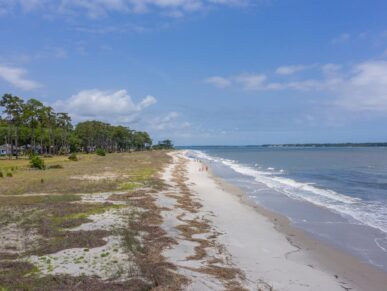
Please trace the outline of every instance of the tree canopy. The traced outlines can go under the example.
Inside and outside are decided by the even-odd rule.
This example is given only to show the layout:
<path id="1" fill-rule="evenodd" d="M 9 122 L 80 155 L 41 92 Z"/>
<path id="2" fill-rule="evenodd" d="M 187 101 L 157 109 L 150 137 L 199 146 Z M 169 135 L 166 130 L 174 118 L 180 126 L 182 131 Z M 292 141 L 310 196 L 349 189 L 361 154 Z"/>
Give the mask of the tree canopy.
<path id="1" fill-rule="evenodd" d="M 152 148 L 152 140 L 148 133 L 143 131 L 137 131 L 121 125 L 113 125 L 101 121 L 93 120 L 78 123 L 74 128 L 71 118 L 69 114 L 64 112 L 55 112 L 50 106 L 46 106 L 40 101 L 36 99 L 30 99 L 25 102 L 22 98 L 8 94 L 4 94 L 0 100 L 0 106 L 2 110 L 0 117 L 0 145 L 3 143 L 10 147 L 9 154 L 13 154 L 17 156 L 21 150 L 26 153 L 56 154 L 61 153 L 66 153 L 78 151 L 93 152 L 98 149 L 102 149 L 109 152 L 114 152 L 140 150 L 144 150 Z M 172 142 L 167 139 L 168 143 L 160 143 L 154 148 L 172 148 Z"/>

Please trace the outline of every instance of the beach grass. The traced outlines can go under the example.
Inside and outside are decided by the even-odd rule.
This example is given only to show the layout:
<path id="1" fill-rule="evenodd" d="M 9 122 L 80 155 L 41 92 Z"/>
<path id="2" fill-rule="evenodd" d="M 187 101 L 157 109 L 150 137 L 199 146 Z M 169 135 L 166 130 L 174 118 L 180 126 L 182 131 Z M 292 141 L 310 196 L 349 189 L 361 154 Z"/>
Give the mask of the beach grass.
<path id="1" fill-rule="evenodd" d="M 139 241 L 139 234 L 145 232 L 161 234 L 158 210 L 151 195 L 164 187 L 157 174 L 171 158 L 165 152 L 159 151 L 109 154 L 105 156 L 78 154 L 78 161 L 71 161 L 65 156 L 43 158 L 47 166 L 47 170 L 32 170 L 27 159 L 11 160 L 0 159 L 0 172 L 12 171 L 13 176 L 0 178 L 0 229 L 6 245 L 0 246 L 0 290 L 33 290 L 70 288 L 91 288 L 95 290 L 122 290 L 124 286 L 140 290 L 149 289 L 161 282 L 158 274 L 172 277 L 176 276 L 168 271 L 169 265 L 163 263 L 160 244 L 166 245 L 169 241 L 155 243 L 151 235 L 144 240 Z M 54 269 L 50 255 L 69 249 L 78 249 L 91 250 L 107 245 L 106 237 L 119 234 L 122 238 L 122 248 L 132 257 L 133 263 L 140 264 L 140 271 L 134 275 L 145 278 L 129 278 L 124 282 L 107 282 L 80 274 L 73 276 L 49 273 Z M 128 210 L 126 228 L 109 229 L 68 230 L 92 222 L 89 217 L 119 210 Z M 106 192 L 107 202 L 83 202 L 82 198 L 88 193 L 93 196 Z M 46 264 L 45 273 L 25 258 L 40 256 L 42 264 Z M 117 249 L 100 252 L 99 261 L 107 260 Z M 9 244 L 16 236 L 20 236 L 23 243 Z M 169 285 L 168 280 L 161 284 Z M 76 262 L 81 264 L 83 259 Z M 159 278 L 157 282 L 153 278 Z M 135 202 L 130 201 L 133 197 Z"/>
<path id="2" fill-rule="evenodd" d="M 58 156 L 47 158 L 43 158 L 47 168 L 46 170 L 37 170 L 29 168 L 29 161 L 25 159 L 13 160 L 0 160 L 0 172 L 4 172 L 4 177 L 1 178 L 0 189 L 0 195 L 12 195 L 34 193 L 66 194 L 79 193 L 87 193 L 109 191 L 118 189 L 131 190 L 134 184 L 139 185 L 144 183 L 149 180 L 149 177 L 159 170 L 160 166 L 165 160 L 165 153 L 153 151 L 155 152 L 118 153 L 109 154 L 105 157 L 92 154 L 84 154 L 78 155 L 79 162 L 70 161 L 67 156 Z M 6 173 L 12 171 L 12 177 L 6 177 Z"/>

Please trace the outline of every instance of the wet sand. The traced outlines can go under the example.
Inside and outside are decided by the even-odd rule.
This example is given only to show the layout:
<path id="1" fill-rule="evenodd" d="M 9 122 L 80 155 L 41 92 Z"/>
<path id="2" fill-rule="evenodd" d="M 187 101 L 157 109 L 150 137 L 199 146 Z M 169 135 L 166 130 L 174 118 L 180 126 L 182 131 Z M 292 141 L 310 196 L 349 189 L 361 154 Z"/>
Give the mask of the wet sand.
<path id="1" fill-rule="evenodd" d="M 270 220 L 276 230 L 285 235 L 290 244 L 291 244 L 300 250 L 289 255 L 288 258 L 295 261 L 299 260 L 311 267 L 322 270 L 330 274 L 349 285 L 356 290 L 386 290 L 387 282 L 387 274 L 375 267 L 362 261 L 358 258 L 334 247 L 321 242 L 303 231 L 302 229 L 292 226 L 286 217 L 271 211 L 249 200 L 243 191 L 237 187 L 211 174 L 211 176 L 222 189 L 239 197 L 240 202 L 248 205 L 266 218 Z"/>
<path id="2" fill-rule="evenodd" d="M 239 287 L 255 290 L 259 288 L 263 290 L 319 290 L 384 290 L 387 285 L 387 276 L 379 270 L 361 262 L 357 259 L 325 245 L 307 235 L 301 230 L 292 227 L 287 219 L 250 203 L 242 191 L 212 175 L 209 171 L 203 170 L 204 164 L 187 158 L 182 151 L 172 153 L 174 161 L 164 179 L 175 191 L 169 198 L 174 197 L 175 201 L 168 200 L 168 197 L 160 197 L 160 204 L 168 205 L 169 210 L 164 212 L 164 216 L 170 223 L 164 226 L 165 230 L 179 242 L 164 255 L 178 267 L 177 271 L 188 277 L 191 283 L 186 290 L 213 290 L 226 289 L 230 282 L 220 277 L 215 278 L 211 272 L 202 272 L 212 266 L 214 259 L 212 246 L 221 246 L 223 257 L 217 259 L 221 268 L 230 268 L 231 266 L 241 274 L 238 278 Z M 183 236 L 179 227 L 179 218 L 190 216 L 190 221 L 199 218 L 208 224 L 207 230 L 195 234 L 202 239 L 192 240 L 192 236 Z M 175 190 L 177 185 L 182 187 L 195 207 L 194 211 L 185 208 L 183 203 L 178 203 L 180 192 Z M 207 244 L 203 242 L 211 236 L 211 243 Z M 199 249 L 201 250 L 201 257 L 194 253 Z M 180 173 L 180 180 L 172 176 Z"/>

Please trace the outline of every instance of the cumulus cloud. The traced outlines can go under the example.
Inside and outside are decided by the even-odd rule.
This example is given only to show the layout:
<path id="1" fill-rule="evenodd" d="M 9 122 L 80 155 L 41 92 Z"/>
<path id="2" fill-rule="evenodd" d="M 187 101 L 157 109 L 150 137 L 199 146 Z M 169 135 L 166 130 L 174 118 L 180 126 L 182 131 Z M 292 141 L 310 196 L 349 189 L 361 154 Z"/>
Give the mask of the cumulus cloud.
<path id="1" fill-rule="evenodd" d="M 241 75 L 230 77 L 226 77 L 216 76 L 210 77 L 204 80 L 207 83 L 215 87 L 220 88 L 225 88 L 230 86 L 234 84 L 238 84 L 242 86 L 246 90 L 260 90 L 264 88 L 265 82 L 267 78 L 265 74 L 241 74 Z"/>
<path id="2" fill-rule="evenodd" d="M 152 118 L 149 120 L 148 125 L 149 129 L 152 130 L 175 133 L 185 130 L 191 126 L 189 122 L 181 120 L 183 116 L 178 112 L 172 111 L 170 112 L 169 112 L 165 115 Z"/>
<path id="3" fill-rule="evenodd" d="M 0 65 L 0 78 L 9 83 L 15 87 L 24 90 L 31 90 L 36 89 L 42 86 L 42 85 L 37 82 L 30 80 L 29 80 L 25 77 L 26 73 L 26 71 L 25 70 L 21 68 L 8 66 Z"/>
<path id="4" fill-rule="evenodd" d="M 291 66 L 282 66 L 278 68 L 277 67 L 276 73 L 280 75 L 291 75 L 295 73 L 300 72 L 306 69 L 306 66 L 302 65 L 295 65 Z"/>
<path id="5" fill-rule="evenodd" d="M 367 61 L 354 66 L 351 76 L 345 80 L 335 89 L 339 95 L 339 98 L 336 103 L 341 106 L 350 110 L 361 111 L 367 110 L 368 111 L 387 111 L 387 61 Z"/>
<path id="6" fill-rule="evenodd" d="M 213 76 L 206 79 L 205 82 L 214 86 L 218 88 L 225 88 L 231 85 L 231 81 L 226 78 L 221 77 L 217 76 Z"/>
<path id="7" fill-rule="evenodd" d="M 239 85 L 241 89 L 253 91 L 278 91 L 282 90 L 311 91 L 319 92 L 327 94 L 335 98 L 333 104 L 349 110 L 360 111 L 370 110 L 371 111 L 387 111 L 387 61 L 381 60 L 369 60 L 352 66 L 345 72 L 343 72 L 343 66 L 336 64 L 327 64 L 316 67 L 320 72 L 320 78 L 312 79 L 304 79 L 284 81 L 270 81 L 265 74 L 244 74 L 232 77 L 218 77 L 230 86 L 233 85 Z M 288 73 L 291 70 L 283 70 Z"/>
<path id="8" fill-rule="evenodd" d="M 68 112 L 73 116 L 74 120 L 79 121 L 90 119 L 98 119 L 114 123 L 127 123 L 135 120 L 139 113 L 143 110 L 157 102 L 153 96 L 147 96 L 138 103 L 135 103 L 125 90 L 120 90 L 112 92 L 108 91 L 104 91 L 96 89 L 84 90 L 72 96 L 66 100 L 60 100 L 53 104 L 53 105 L 56 110 Z"/>
<path id="9" fill-rule="evenodd" d="M 237 76 L 235 79 L 236 82 L 242 84 L 243 88 L 247 90 L 258 90 L 262 89 L 267 78 L 266 75 L 262 74 L 242 74 L 244 75 Z"/>

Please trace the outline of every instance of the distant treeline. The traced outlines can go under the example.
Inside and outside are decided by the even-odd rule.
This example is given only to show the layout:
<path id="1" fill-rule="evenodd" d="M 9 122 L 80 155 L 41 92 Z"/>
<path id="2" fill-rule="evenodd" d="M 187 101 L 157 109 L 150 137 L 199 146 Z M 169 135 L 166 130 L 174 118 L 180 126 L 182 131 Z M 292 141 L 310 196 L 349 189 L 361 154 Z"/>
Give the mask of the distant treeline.
<path id="1" fill-rule="evenodd" d="M 62 154 L 79 151 L 88 152 L 92 152 L 99 148 L 109 152 L 114 152 L 153 149 L 168 149 L 173 147 L 172 141 L 168 140 L 160 142 L 156 145 L 152 146 L 152 140 L 148 133 L 144 131 L 136 131 L 124 126 L 117 126 L 99 121 L 87 121 L 79 123 L 74 127 L 71 118 L 68 113 L 60 112 L 55 112 L 50 106 L 46 106 L 37 99 L 30 99 L 25 102 L 22 98 L 8 94 L 4 94 L 0 100 L 0 109 L 2 109 L 2 115 L 0 115 L 0 154 L 14 155 L 35 153 L 42 154 Z"/>
<path id="2" fill-rule="evenodd" d="M 387 147 L 387 142 L 382 142 L 384 143 L 318 143 L 298 144 L 267 144 L 261 146 L 263 147 Z"/>

